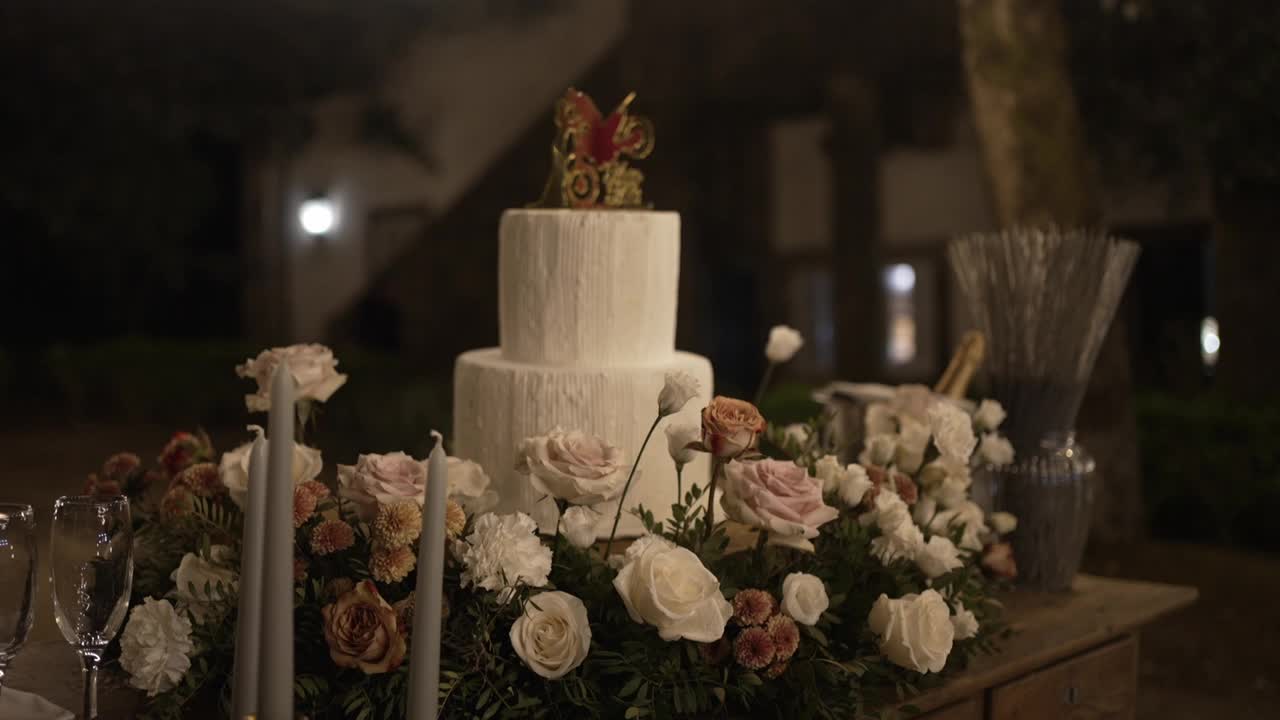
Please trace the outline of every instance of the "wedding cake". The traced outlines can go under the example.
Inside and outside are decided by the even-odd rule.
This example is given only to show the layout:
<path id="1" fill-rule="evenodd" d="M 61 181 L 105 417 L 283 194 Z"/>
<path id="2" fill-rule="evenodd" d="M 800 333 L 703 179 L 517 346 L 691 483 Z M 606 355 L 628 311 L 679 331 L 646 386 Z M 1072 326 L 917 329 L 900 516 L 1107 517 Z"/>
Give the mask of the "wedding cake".
<path id="1" fill-rule="evenodd" d="M 675 471 L 661 427 L 671 423 L 699 423 L 699 411 L 711 397 L 713 374 L 707 358 L 675 350 L 680 244 L 679 215 L 639 208 L 639 175 L 621 156 L 643 157 L 652 144 L 650 127 L 626 113 L 626 101 L 608 117 L 600 117 L 586 96 L 571 90 L 556 110 L 562 140 L 553 149 L 553 174 L 540 208 L 507 210 L 499 228 L 499 347 L 469 351 L 459 356 L 455 367 L 454 454 L 479 462 L 490 475 L 500 498 L 497 512 L 520 510 L 531 513 L 545 532 L 554 530 L 555 508 L 551 500 L 539 497 L 526 476 L 516 473 L 515 450 L 521 440 L 559 427 L 590 432 L 623 449 L 633 460 L 657 414 L 657 399 L 667 373 L 681 370 L 699 380 L 700 394 L 679 413 L 664 419 L 643 457 L 623 509 L 642 505 L 663 520 L 677 496 Z M 709 475 L 708 457 L 701 453 L 683 471 L 689 480 L 704 482 Z M 619 535 L 637 535 L 644 530 L 639 520 L 624 512 Z M 607 538 L 613 519 L 612 509 L 605 507 L 596 532 Z M 603 125 L 607 134 L 602 143 L 598 129 Z M 585 148 L 584 135 L 595 144 Z"/>

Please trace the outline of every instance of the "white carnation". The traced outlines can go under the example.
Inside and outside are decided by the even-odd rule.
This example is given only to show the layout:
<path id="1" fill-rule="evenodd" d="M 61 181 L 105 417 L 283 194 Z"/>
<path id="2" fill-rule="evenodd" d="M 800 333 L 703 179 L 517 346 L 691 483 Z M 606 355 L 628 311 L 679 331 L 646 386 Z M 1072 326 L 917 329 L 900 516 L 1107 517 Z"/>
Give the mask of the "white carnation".
<path id="1" fill-rule="evenodd" d="M 979 447 L 979 455 L 986 462 L 995 466 L 1003 466 L 1012 463 L 1014 459 L 1014 448 L 1009 440 L 992 432 L 983 434 Z"/>
<path id="2" fill-rule="evenodd" d="M 920 547 L 915 559 L 917 564 L 927 578 L 937 578 L 963 565 L 957 547 L 948 539 L 940 535 L 933 535 L 927 543 Z"/>
<path id="3" fill-rule="evenodd" d="M 882 534 L 871 541 L 871 554 L 887 565 L 897 559 L 914 560 L 925 544 L 922 532 L 915 524 L 905 504 L 889 512 L 878 513 L 877 524 Z M 878 495 L 895 494 L 887 491 L 883 491 Z"/>
<path id="4" fill-rule="evenodd" d="M 928 415 L 935 446 L 945 458 L 962 463 L 967 463 L 977 443 L 970 416 L 958 407 L 946 402 L 938 402 L 929 408 Z"/>
<path id="5" fill-rule="evenodd" d="M 778 325 L 771 329 L 765 351 L 766 358 L 772 363 L 783 363 L 791 360 L 803 345 L 804 341 L 800 332 L 786 325 Z"/>
<path id="6" fill-rule="evenodd" d="M 532 587 L 543 587 L 547 582 L 552 560 L 552 552 L 538 539 L 536 522 L 524 512 L 503 515 L 483 514 L 475 522 L 473 531 L 465 540 L 465 548 L 462 553 L 463 570 L 461 574 L 461 587 L 475 586 L 491 591 L 498 591 L 501 603 L 509 600 L 515 586 L 521 584 Z"/>
<path id="7" fill-rule="evenodd" d="M 814 464 L 815 475 L 824 493 L 833 492 L 838 485 L 840 477 L 844 469 L 838 457 L 834 455 L 825 455 Z"/>
<path id="8" fill-rule="evenodd" d="M 681 371 L 674 371 L 665 373 L 664 387 L 660 390 L 658 401 L 659 415 L 663 417 L 680 412 L 691 399 L 697 396 L 700 390 L 698 380 L 689 373 Z"/>
<path id="9" fill-rule="evenodd" d="M 920 469 L 931 435 L 931 427 L 907 418 L 903 418 L 897 440 L 894 456 L 894 463 L 902 472 L 913 473 Z"/>
<path id="10" fill-rule="evenodd" d="M 804 423 L 795 423 L 786 425 L 783 429 L 783 435 L 786 441 L 800 448 L 804 448 L 810 439 L 811 433 L 809 426 Z"/>
<path id="11" fill-rule="evenodd" d="M 971 501 L 965 501 L 955 507 L 935 513 L 929 522 L 930 532 L 949 535 L 953 529 L 960 528 L 962 532 L 959 545 L 963 550 L 980 551 L 983 546 L 982 538 L 988 531 L 984 521 L 984 514 L 981 508 Z"/>
<path id="12" fill-rule="evenodd" d="M 991 431 L 996 430 L 1006 417 L 1006 413 L 1001 404 L 995 400 L 983 399 L 980 403 L 973 415 L 973 422 L 980 430 Z"/>
<path id="13" fill-rule="evenodd" d="M 855 507 L 859 505 L 866 494 L 873 486 L 864 467 L 857 464 L 848 464 L 837 477 L 835 489 L 843 503 L 850 507 Z"/>
<path id="14" fill-rule="evenodd" d="M 169 601 L 146 598 L 142 604 L 134 607 L 121 637 L 120 665 L 130 676 L 129 682 L 134 687 L 145 691 L 152 697 L 172 689 L 181 681 L 191 666 L 190 657 L 194 648 L 191 638 L 191 622 L 175 610 Z"/>

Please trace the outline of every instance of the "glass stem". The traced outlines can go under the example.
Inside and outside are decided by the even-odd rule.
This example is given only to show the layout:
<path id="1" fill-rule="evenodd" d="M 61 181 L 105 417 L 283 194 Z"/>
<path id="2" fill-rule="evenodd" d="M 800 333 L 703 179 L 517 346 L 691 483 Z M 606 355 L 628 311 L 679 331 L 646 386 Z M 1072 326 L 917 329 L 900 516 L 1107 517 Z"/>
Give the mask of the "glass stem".
<path id="1" fill-rule="evenodd" d="M 2 698 L 3 694 L 5 671 L 7 666 L 4 661 L 0 660 L 0 698 Z"/>
<path id="2" fill-rule="evenodd" d="M 97 698 L 97 684 L 101 659 L 100 651 L 95 650 L 84 650 L 80 652 L 83 675 L 84 698 L 83 703 L 83 720 L 94 720 L 98 717 Z"/>

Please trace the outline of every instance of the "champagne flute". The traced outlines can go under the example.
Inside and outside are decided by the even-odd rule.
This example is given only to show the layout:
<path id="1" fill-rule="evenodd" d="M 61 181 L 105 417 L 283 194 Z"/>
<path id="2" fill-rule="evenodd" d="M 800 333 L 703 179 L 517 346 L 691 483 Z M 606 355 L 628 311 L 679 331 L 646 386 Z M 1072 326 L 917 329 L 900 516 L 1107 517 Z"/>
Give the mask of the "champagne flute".
<path id="1" fill-rule="evenodd" d="M 97 674 L 106 647 L 119 631 L 127 615 L 133 572 L 133 532 L 128 499 L 122 496 L 104 498 L 89 496 L 66 496 L 58 499 L 54 505 L 51 551 L 51 561 L 55 618 L 64 637 L 80 655 L 84 681 L 84 720 L 97 718 Z"/>
<path id="2" fill-rule="evenodd" d="M 8 665 L 21 647 L 33 624 L 35 584 L 36 552 L 34 511 L 29 504 L 0 503 L 0 693 L 2 693 L 4 676 Z"/>

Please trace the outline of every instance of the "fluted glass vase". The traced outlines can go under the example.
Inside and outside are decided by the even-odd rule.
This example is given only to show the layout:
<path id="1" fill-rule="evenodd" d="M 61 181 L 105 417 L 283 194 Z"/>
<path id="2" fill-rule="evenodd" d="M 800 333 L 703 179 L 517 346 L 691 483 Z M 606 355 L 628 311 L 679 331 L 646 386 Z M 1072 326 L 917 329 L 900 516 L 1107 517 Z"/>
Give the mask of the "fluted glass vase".
<path id="1" fill-rule="evenodd" d="M 996 506 L 1017 516 L 1018 526 L 1012 537 L 1019 584 L 1033 589 L 1058 592 L 1068 590 L 1080 566 L 1088 536 L 1094 493 L 1095 461 L 1075 440 L 1074 430 L 1045 434 L 1036 449 L 1020 452 L 1013 465 L 991 469 L 997 494 Z"/>

